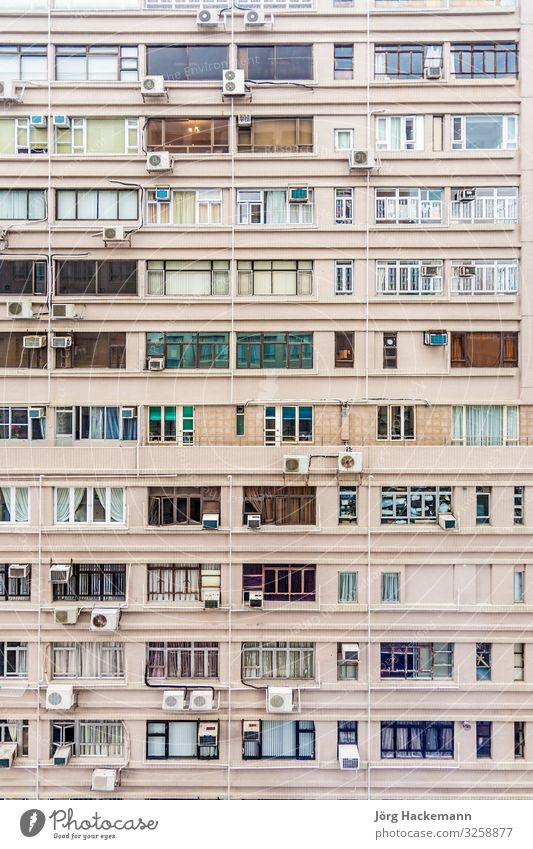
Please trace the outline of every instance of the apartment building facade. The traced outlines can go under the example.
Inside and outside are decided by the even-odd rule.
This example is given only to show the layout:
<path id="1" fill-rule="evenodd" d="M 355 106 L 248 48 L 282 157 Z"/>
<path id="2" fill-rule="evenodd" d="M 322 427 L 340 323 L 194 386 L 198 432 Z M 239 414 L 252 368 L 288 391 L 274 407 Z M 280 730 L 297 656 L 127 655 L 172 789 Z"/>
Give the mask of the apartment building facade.
<path id="1" fill-rule="evenodd" d="M 527 143 L 533 121 L 527 63 L 533 41 L 533 10 L 510 0 L 276 0 L 239 5 L 178 0 L 50 0 L 0 0 L 0 369 L 1 557 L 0 575 L 0 794 L 5 798 L 225 799 L 530 797 L 533 790 L 533 653 L 528 624 L 533 609 L 531 311 L 527 287 L 532 245 L 529 204 L 533 183 Z"/>

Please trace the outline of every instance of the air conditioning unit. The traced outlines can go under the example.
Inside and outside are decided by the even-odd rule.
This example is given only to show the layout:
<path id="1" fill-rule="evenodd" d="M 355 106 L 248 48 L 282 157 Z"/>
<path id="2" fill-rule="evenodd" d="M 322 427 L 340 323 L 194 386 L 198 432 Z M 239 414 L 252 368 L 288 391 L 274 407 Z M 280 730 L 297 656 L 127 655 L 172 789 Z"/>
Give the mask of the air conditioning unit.
<path id="1" fill-rule="evenodd" d="M 185 708 L 185 689 L 178 690 L 167 690 L 163 691 L 162 708 L 163 710 L 172 712 L 177 711 L 183 711 Z"/>
<path id="2" fill-rule="evenodd" d="M 261 518 L 260 514 L 249 514 L 247 517 L 247 527 L 251 529 L 259 529 L 261 526 Z"/>
<path id="3" fill-rule="evenodd" d="M 68 710 L 75 706 L 75 698 L 74 689 L 72 684 L 65 684 L 61 685 L 48 685 L 46 692 L 46 708 L 50 710 Z"/>
<path id="4" fill-rule="evenodd" d="M 38 420 L 45 418 L 46 413 L 44 407 L 29 407 L 28 413 L 29 419 Z"/>
<path id="5" fill-rule="evenodd" d="M 155 200 L 158 202 L 166 202 L 170 201 L 171 197 L 171 191 L 170 187 L 155 187 Z"/>
<path id="6" fill-rule="evenodd" d="M 376 167 L 376 160 L 373 151 L 363 150 L 349 150 L 349 164 L 350 170 L 355 170 L 359 169 L 368 170 L 372 169 Z"/>
<path id="7" fill-rule="evenodd" d="M 244 22 L 246 27 L 261 27 L 266 25 L 265 13 L 261 10 L 249 9 L 245 11 L 244 18 Z"/>
<path id="8" fill-rule="evenodd" d="M 53 127 L 60 129 L 66 129 L 70 127 L 70 119 L 68 116 L 61 114 L 55 114 L 53 117 Z"/>
<path id="9" fill-rule="evenodd" d="M 0 80 L 0 101 L 10 101 L 17 100 L 20 98 L 17 94 L 17 87 L 14 81 L 8 80 Z"/>
<path id="10" fill-rule="evenodd" d="M 160 371 L 165 369 L 165 357 L 149 357 L 147 362 L 147 366 L 148 370 L 153 371 Z"/>
<path id="11" fill-rule="evenodd" d="M 288 186 L 288 203 L 307 203 L 309 199 L 309 191 L 308 187 L 304 186 Z"/>
<path id="12" fill-rule="evenodd" d="M 54 610 L 54 620 L 55 624 L 68 625 L 73 625 L 77 623 L 79 615 L 79 608 L 75 607 L 61 607 Z"/>
<path id="13" fill-rule="evenodd" d="M 220 601 L 221 595 L 219 590 L 207 590 L 203 592 L 203 600 L 205 609 L 216 609 L 220 607 Z"/>
<path id="14" fill-rule="evenodd" d="M 16 756 L 17 750 L 17 743 L 6 743 L 0 745 L 0 768 L 9 768 L 12 766 Z"/>
<path id="15" fill-rule="evenodd" d="M 448 345 L 448 332 L 440 330 L 435 331 L 430 331 L 424 332 L 424 344 L 428 346 L 436 346 L 440 347 Z"/>
<path id="16" fill-rule="evenodd" d="M 360 759 L 358 747 L 356 744 L 340 744 L 338 748 L 339 765 L 341 769 L 358 770 L 360 767 Z"/>
<path id="17" fill-rule="evenodd" d="M 464 189 L 456 192 L 456 200 L 460 202 L 470 202 L 475 200 L 476 196 L 476 189 Z"/>
<path id="18" fill-rule="evenodd" d="M 438 519 L 440 527 L 446 530 L 450 530 L 457 529 L 458 525 L 456 517 L 449 513 L 439 513 Z"/>
<path id="19" fill-rule="evenodd" d="M 30 349 L 38 349 L 42 348 L 46 346 L 46 336 L 42 335 L 29 335 L 23 337 L 23 348 Z"/>
<path id="20" fill-rule="evenodd" d="M 292 688 L 282 687 L 268 687 L 266 693 L 266 706 L 267 712 L 274 713 L 291 713 L 293 710 L 293 692 Z"/>
<path id="21" fill-rule="evenodd" d="M 362 470 L 362 453 L 360 452 L 343 451 L 338 454 L 338 472 L 345 472 L 360 473 Z"/>
<path id="22" fill-rule="evenodd" d="M 222 90 L 223 95 L 230 96 L 241 96 L 245 95 L 245 81 L 244 70 L 236 69 L 227 69 L 223 71 Z"/>
<path id="23" fill-rule="evenodd" d="M 218 724 L 211 722 L 199 722 L 198 727 L 198 746 L 218 746 Z"/>
<path id="24" fill-rule="evenodd" d="M 76 308 L 74 304 L 65 304 L 57 303 L 52 305 L 52 313 L 51 317 L 54 319 L 73 319 L 78 317 L 76 312 Z"/>
<path id="25" fill-rule="evenodd" d="M 260 738 L 260 720 L 243 720 L 243 742 L 259 742 Z"/>
<path id="26" fill-rule="evenodd" d="M 440 276 L 442 271 L 442 267 L 437 265 L 421 265 L 421 275 L 427 277 L 431 277 Z"/>
<path id="27" fill-rule="evenodd" d="M 198 11 L 196 18 L 196 24 L 200 27 L 217 27 L 220 22 L 220 16 L 218 10 L 212 9 L 202 9 Z"/>
<path id="28" fill-rule="evenodd" d="M 165 78 L 161 75 L 154 76 L 146 76 L 141 81 L 141 91 L 143 95 L 150 96 L 160 96 L 165 94 Z"/>
<path id="29" fill-rule="evenodd" d="M 53 754 L 52 761 L 54 766 L 67 766 L 71 758 L 72 754 L 72 746 L 66 745 L 57 748 Z"/>
<path id="30" fill-rule="evenodd" d="M 105 242 L 120 241 L 124 241 L 128 239 L 124 226 L 117 226 L 107 227 L 103 228 L 102 237 Z"/>
<path id="31" fill-rule="evenodd" d="M 43 115 L 31 115 L 29 121 L 30 125 L 35 127 L 42 128 L 47 128 L 47 116 Z"/>
<path id="32" fill-rule="evenodd" d="M 91 789 L 97 791 L 109 792 L 115 790 L 117 783 L 117 770 L 111 769 L 96 769 L 92 771 Z"/>
<path id="33" fill-rule="evenodd" d="M 424 73 L 425 78 L 431 80 L 437 80 L 441 79 L 443 75 L 443 71 L 442 67 L 438 66 L 430 66 L 425 68 Z"/>
<path id="34" fill-rule="evenodd" d="M 237 122 L 238 126 L 247 127 L 252 125 L 252 115 L 249 113 L 242 113 L 237 116 Z"/>
<path id="35" fill-rule="evenodd" d="M 94 608 L 91 612 L 90 629 L 94 631 L 106 632 L 117 631 L 119 627 L 120 614 L 121 612 L 119 608 Z"/>
<path id="36" fill-rule="evenodd" d="M 135 418 L 136 408 L 134 407 L 123 407 L 121 410 L 121 418 L 124 419 L 131 419 Z"/>
<path id="37" fill-rule="evenodd" d="M 251 608 L 263 608 L 264 594 L 262 591 L 249 591 L 248 596 L 248 603 Z"/>
<path id="38" fill-rule="evenodd" d="M 342 657 L 343 661 L 348 662 L 355 662 L 359 660 L 360 649 L 359 648 L 359 644 L 354 644 L 342 643 Z"/>
<path id="39" fill-rule="evenodd" d="M 73 341 L 72 336 L 64 336 L 54 335 L 51 339 L 51 347 L 55 349 L 64 349 L 72 347 L 72 343 Z"/>
<path id="40" fill-rule="evenodd" d="M 202 529 L 219 529 L 220 518 L 218 513 L 204 513 L 202 516 Z"/>
<path id="41" fill-rule="evenodd" d="M 8 578 L 20 578 L 25 579 L 29 577 L 30 573 L 30 564 L 9 564 L 8 571 Z"/>
<path id="42" fill-rule="evenodd" d="M 310 457 L 307 455 L 285 455 L 283 459 L 283 468 L 285 474 L 306 474 L 309 472 L 310 462 Z"/>
<path id="43" fill-rule="evenodd" d="M 158 152 L 149 152 L 147 155 L 146 164 L 146 168 L 148 172 L 165 171 L 169 171 L 172 167 L 172 160 L 169 151 L 160 151 Z"/>
<path id="44" fill-rule="evenodd" d="M 471 265 L 465 265 L 459 267 L 457 272 L 459 277 L 471 277 L 475 276 L 475 266 Z"/>
<path id="45" fill-rule="evenodd" d="M 58 564 L 56 565 L 51 565 L 49 573 L 49 581 L 56 583 L 68 583 L 71 576 L 72 568 L 70 564 L 66 565 L 62 564 Z"/>
<path id="46" fill-rule="evenodd" d="M 29 319 L 33 318 L 33 304 L 28 301 L 11 301 L 6 304 L 7 317 L 14 319 Z"/>
<path id="47" fill-rule="evenodd" d="M 188 705 L 188 709 L 194 711 L 201 711 L 212 710 L 214 705 L 214 695 L 212 690 L 194 690 L 194 689 L 189 692 Z"/>

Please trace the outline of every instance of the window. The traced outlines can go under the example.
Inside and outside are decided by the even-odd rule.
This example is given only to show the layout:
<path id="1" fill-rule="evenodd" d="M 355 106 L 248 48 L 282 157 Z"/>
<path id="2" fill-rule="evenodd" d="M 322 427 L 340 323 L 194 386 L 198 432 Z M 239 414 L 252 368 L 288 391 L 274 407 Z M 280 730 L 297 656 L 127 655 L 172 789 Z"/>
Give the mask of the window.
<path id="1" fill-rule="evenodd" d="M 457 220 L 479 224 L 489 223 L 502 224 L 514 224 L 518 222 L 518 187 L 511 187 L 501 186 L 499 187 L 475 187 L 475 199 L 466 201 L 460 199 L 463 189 L 451 189 L 451 195 L 452 199 L 450 216 L 452 220 Z"/>
<path id="2" fill-rule="evenodd" d="M 376 209 L 376 223 L 389 223 L 417 225 L 422 224 L 443 224 L 443 190 L 438 188 L 433 189 L 419 188 L 395 188 L 391 189 L 375 189 Z"/>
<path id="3" fill-rule="evenodd" d="M 525 643 L 514 643 L 514 668 L 513 681 L 524 681 L 525 665 Z"/>
<path id="4" fill-rule="evenodd" d="M 381 572 L 381 602 L 388 603 L 400 601 L 400 572 Z"/>
<path id="5" fill-rule="evenodd" d="M 451 368 L 512 368 L 518 366 L 518 332 L 467 332 L 461 333 L 451 332 Z"/>
<path id="6" fill-rule="evenodd" d="M 229 333 L 193 333 L 157 332 L 147 332 L 146 337 L 146 352 L 147 358 L 156 357 L 164 357 L 166 369 L 196 369 L 229 368 Z"/>
<path id="7" fill-rule="evenodd" d="M 430 679 L 451 679 L 453 675 L 453 643 L 381 643 L 381 678 L 392 678 L 409 679 L 413 678 Z"/>
<path id="8" fill-rule="evenodd" d="M 28 642 L 1 641 L 0 644 L 0 678 L 28 678 Z"/>
<path id="9" fill-rule="evenodd" d="M 358 572 L 338 572 L 338 603 L 357 603 L 358 599 Z"/>
<path id="10" fill-rule="evenodd" d="M 477 758 L 491 758 L 491 742 L 492 722 L 477 721 L 476 724 L 476 754 Z"/>
<path id="11" fill-rule="evenodd" d="M 116 642 L 96 642 L 65 642 L 51 643 L 52 678 L 66 678 L 123 679 L 125 675 L 124 643 Z"/>
<path id="12" fill-rule="evenodd" d="M 316 569 L 315 565 L 281 565 L 243 564 L 243 603 L 249 602 L 249 593 L 255 591 L 263 592 L 265 602 L 306 602 L 315 601 Z"/>
<path id="13" fill-rule="evenodd" d="M 4 80 L 16 80 L 38 82 L 48 80 L 47 57 L 47 45 L 25 45 L 5 44 L 0 46 L 0 77 Z"/>
<path id="14" fill-rule="evenodd" d="M 313 406 L 285 406 L 279 407 L 269 406 L 264 408 L 264 438 L 266 446 L 286 443 L 312 442 L 313 438 Z"/>
<path id="15" fill-rule="evenodd" d="M 359 659 L 353 658 L 355 657 L 345 658 L 344 654 L 345 644 L 341 643 L 337 643 L 337 680 L 357 680 L 358 678 Z"/>
<path id="16" fill-rule="evenodd" d="M 525 759 L 525 721 L 514 721 L 514 755 L 515 759 Z"/>
<path id="17" fill-rule="evenodd" d="M 481 114 L 475 115 L 452 116 L 452 150 L 478 150 L 482 149 L 499 150 L 516 150 L 518 146 L 518 115 L 498 115 Z"/>
<path id="18" fill-rule="evenodd" d="M 76 295 L 80 296 L 99 295 L 135 295 L 137 291 L 137 265 L 136 261 L 116 260 L 95 261 L 85 260 L 67 260 L 56 263 L 56 291 L 58 295 Z"/>
<path id="19" fill-rule="evenodd" d="M 17 743 L 17 757 L 28 755 L 29 751 L 29 746 L 28 742 L 29 734 L 29 720 L 24 720 L 0 719 L 0 743 Z"/>
<path id="20" fill-rule="evenodd" d="M 237 150 L 241 153 L 301 153 L 313 151 L 313 118 L 309 117 L 293 118 L 263 118 L 253 116 L 251 126 L 237 126 Z"/>
<path id="21" fill-rule="evenodd" d="M 513 521 L 515 525 L 523 525 L 524 523 L 525 486 L 515 486 L 514 489 L 513 516 Z"/>
<path id="22" fill-rule="evenodd" d="M 471 262 L 452 262 L 452 274 L 450 284 L 451 293 L 455 295 L 517 295 L 519 284 L 519 267 L 518 260 L 475 260 Z"/>
<path id="23" fill-rule="evenodd" d="M 352 129 L 336 129 L 334 132 L 334 147 L 336 151 L 352 150 L 354 146 L 354 133 Z"/>
<path id="24" fill-rule="evenodd" d="M 148 642 L 147 647 L 146 673 L 148 678 L 171 679 L 206 678 L 217 678 L 219 673 L 219 642 Z"/>
<path id="25" fill-rule="evenodd" d="M 256 759 L 282 759 L 315 760 L 315 725 L 313 721 L 297 721 L 282 719 L 275 720 L 260 720 L 260 731 L 259 740 L 248 740 L 243 736 L 243 760 Z"/>
<path id="26" fill-rule="evenodd" d="M 335 260 L 335 295 L 353 294 L 353 260 Z"/>
<path id="27" fill-rule="evenodd" d="M 352 524 L 357 522 L 357 487 L 345 486 L 339 486 L 339 524 Z"/>
<path id="28" fill-rule="evenodd" d="M 315 644 L 311 642 L 251 642 L 243 643 L 241 648 L 242 666 L 242 677 L 246 679 L 257 678 L 280 679 L 312 679 L 314 675 Z"/>
<path id="29" fill-rule="evenodd" d="M 67 488 L 57 487 L 55 491 L 55 524 L 76 523 L 101 524 L 124 523 L 125 519 L 125 492 L 123 487 L 71 487 Z"/>
<path id="30" fill-rule="evenodd" d="M 218 189 L 171 189 L 171 199 L 167 201 L 162 201 L 157 198 L 155 189 L 146 189 L 147 207 L 147 224 L 180 226 L 209 225 L 222 224 L 222 191 Z"/>
<path id="31" fill-rule="evenodd" d="M 229 260 L 147 260 L 147 295 L 193 297 L 227 295 L 229 290 Z"/>
<path id="32" fill-rule="evenodd" d="M 46 265 L 45 261 L 23 260 L 6 260 L 0 262 L 0 294 L 15 295 L 45 295 L 47 291 L 47 283 Z"/>
<path id="33" fill-rule="evenodd" d="M 33 369 L 45 369 L 47 362 L 47 353 L 46 334 L 39 334 L 41 341 L 41 347 L 37 348 L 25 348 L 23 344 L 26 333 L 7 332 L 5 333 L 0 333 L 0 365 L 2 368 Z"/>
<path id="34" fill-rule="evenodd" d="M 157 526 L 172 525 L 201 525 L 203 513 L 215 513 L 220 515 L 220 487 L 181 487 L 179 488 L 150 488 L 148 505 L 149 525 Z"/>
<path id="35" fill-rule="evenodd" d="M 27 154 L 46 154 L 48 150 L 48 133 L 46 128 L 38 127 L 31 124 L 29 118 L 0 118 L 0 153 L 4 155 Z"/>
<path id="36" fill-rule="evenodd" d="M 80 440 L 137 441 L 137 407 L 123 407 L 107 406 L 105 407 L 64 407 L 56 408 L 56 439 Z"/>
<path id="37" fill-rule="evenodd" d="M 148 601 L 200 601 L 204 589 L 220 589 L 220 564 L 155 564 L 148 566 Z"/>
<path id="38" fill-rule="evenodd" d="M 46 191 L 40 189 L 36 190 L 20 189 L 13 190 L 9 189 L 2 189 L 0 192 L 0 220 L 30 220 L 41 221 L 46 220 L 47 216 L 46 203 Z"/>
<path id="39" fill-rule="evenodd" d="M 377 406 L 377 440 L 415 440 L 415 407 L 408 405 L 392 405 L 390 406 Z"/>
<path id="40" fill-rule="evenodd" d="M 381 81 L 392 80 L 403 80 L 422 79 L 427 69 L 432 68 L 442 69 L 443 45 L 403 44 L 377 44 L 374 51 L 375 57 L 374 78 Z"/>
<path id="41" fill-rule="evenodd" d="M 476 680 L 491 680 L 491 659 L 492 645 L 489 643 L 476 643 Z"/>
<path id="42" fill-rule="evenodd" d="M 454 757 L 454 722 L 395 721 L 395 722 L 381 722 L 381 757 L 398 759 L 435 758 L 443 758 L 450 759 Z"/>
<path id="43" fill-rule="evenodd" d="M 45 408 L 11 407 L 0 407 L 0 440 L 42 440 L 46 438 L 46 423 Z M 38 410 L 40 414 L 39 418 L 30 418 L 30 409 L 34 409 Z"/>
<path id="44" fill-rule="evenodd" d="M 353 224 L 353 189 L 347 189 L 337 188 L 335 191 L 335 224 Z"/>
<path id="45" fill-rule="evenodd" d="M 120 190 L 72 189 L 58 189 L 56 193 L 57 201 L 56 214 L 57 220 L 136 220 L 138 216 L 137 203 L 137 191 L 128 189 Z"/>
<path id="46" fill-rule="evenodd" d="M 228 118 L 149 118 L 146 127 L 146 148 L 151 149 L 163 149 L 175 153 L 228 153 Z"/>
<path id="47" fill-rule="evenodd" d="M 216 81 L 220 82 L 223 70 L 228 68 L 228 45 L 172 45 L 146 46 L 147 70 L 148 75 L 162 75 L 166 80 L 180 82 L 187 81 L 194 82 Z"/>
<path id="48" fill-rule="evenodd" d="M 87 368 L 91 369 L 102 368 L 125 369 L 126 339 L 126 333 L 90 333 L 74 332 L 72 336 L 72 346 L 65 349 L 56 349 L 56 368 L 60 369 L 69 368 Z"/>
<path id="49" fill-rule="evenodd" d="M 135 154 L 139 153 L 139 127 L 137 118 L 76 118 L 69 118 L 70 126 L 65 128 L 55 128 L 55 150 L 56 154 L 73 155 L 96 154 L 100 155 Z"/>
<path id="50" fill-rule="evenodd" d="M 424 115 L 416 115 L 412 116 L 376 116 L 376 149 L 380 151 L 403 151 L 424 150 Z"/>
<path id="51" fill-rule="evenodd" d="M 435 261 L 409 260 L 376 260 L 376 290 L 378 294 L 405 296 L 443 294 L 443 265 L 442 260 Z"/>
<path id="52" fill-rule="evenodd" d="M 167 760 L 180 758 L 199 759 L 218 759 L 218 728 L 219 724 L 217 720 L 210 721 L 210 725 L 215 723 L 217 727 L 217 733 L 208 744 L 199 745 L 199 729 L 200 723 L 196 721 L 184 721 L 177 720 L 164 722 L 152 721 L 147 722 L 146 756 L 148 760 L 161 759 Z"/>
<path id="53" fill-rule="evenodd" d="M 451 43 L 451 50 L 452 74 L 457 79 L 500 78 L 518 76 L 518 44 L 514 42 L 475 42 L 473 43 Z"/>
<path id="54" fill-rule="evenodd" d="M 398 366 L 398 358 L 397 337 L 397 333 L 388 333 L 383 335 L 383 369 L 396 369 Z"/>
<path id="55" fill-rule="evenodd" d="M 354 67 L 354 44 L 334 44 L 334 79 L 353 79 Z"/>
<path id="56" fill-rule="evenodd" d="M 243 295 L 257 295 L 262 296 L 277 295 L 281 296 L 310 295 L 313 289 L 313 260 L 237 260 L 238 294 Z"/>
<path id="57" fill-rule="evenodd" d="M 429 522 L 436 523 L 440 514 L 452 513 L 452 488 L 448 486 L 409 486 L 405 487 L 381 487 L 381 524 L 391 523 L 404 524 L 408 523 Z"/>
<path id="58" fill-rule="evenodd" d="M 124 733 L 122 720 L 84 720 L 80 721 L 68 720 L 52 722 L 52 752 L 61 747 L 68 745 L 72 746 L 72 755 L 80 757 L 114 758 L 123 756 L 124 744 Z"/>
<path id="59" fill-rule="evenodd" d="M 177 443 L 181 445 L 194 445 L 194 406 L 157 406 L 149 406 L 148 413 L 148 443 Z"/>
<path id="60" fill-rule="evenodd" d="M 56 46 L 56 81 L 63 81 L 132 81 L 138 79 L 138 50 L 136 46 L 88 45 Z"/>
<path id="61" fill-rule="evenodd" d="M 7 523 L 29 523 L 29 489 L 26 487 L 20 487 L 0 486 L 0 522 Z"/>
<path id="62" fill-rule="evenodd" d="M 29 601 L 31 593 L 31 568 L 29 576 L 25 578 L 13 577 L 9 577 L 9 564 L 0 564 L 0 601 L 8 601 L 12 600 L 21 601 Z"/>
<path id="63" fill-rule="evenodd" d="M 246 518 L 248 514 L 260 514 L 262 524 L 289 525 L 314 525 L 316 521 L 316 500 L 315 487 L 297 486 L 275 487 L 260 486 L 256 487 L 244 487 L 243 491 L 244 501 L 244 511 L 243 524 L 246 524 Z"/>
<path id="64" fill-rule="evenodd" d="M 313 220 L 314 194 L 312 189 L 295 187 L 295 191 L 300 191 L 300 200 L 288 202 L 286 189 L 258 189 L 254 190 L 242 189 L 237 189 L 237 224 L 250 225 L 311 225 Z"/>
<path id="65" fill-rule="evenodd" d="M 337 723 L 337 742 L 338 746 L 348 744 L 357 744 L 358 738 L 358 725 L 357 721 L 338 720 Z"/>
<path id="66" fill-rule="evenodd" d="M 311 369 L 313 365 L 313 333 L 282 332 L 280 333 L 237 333 L 237 368 L 242 369 Z"/>
<path id="67" fill-rule="evenodd" d="M 335 368 L 344 367 L 354 367 L 354 331 L 335 331 Z"/>
<path id="68" fill-rule="evenodd" d="M 475 445 L 490 446 L 513 445 L 518 444 L 518 407 L 514 406 L 465 405 L 452 407 L 452 419 L 453 423 L 452 434 L 453 445 Z"/>
<path id="69" fill-rule="evenodd" d="M 73 564 L 69 580 L 65 583 L 52 583 L 53 601 L 74 600 L 115 601 L 126 600 L 126 564 Z"/>
<path id="70" fill-rule="evenodd" d="M 254 81 L 309 80 L 313 79 L 313 45 L 297 44 L 277 44 L 275 45 L 254 45 L 238 47 L 238 67 L 245 71 L 245 78 Z"/>
<path id="71" fill-rule="evenodd" d="M 239 437 L 245 436 L 245 419 L 246 421 L 245 405 L 237 405 L 235 409 L 235 435 Z"/>
<path id="72" fill-rule="evenodd" d="M 485 525 L 490 524 L 491 489 L 490 487 L 478 487 L 476 489 L 476 525 Z"/>

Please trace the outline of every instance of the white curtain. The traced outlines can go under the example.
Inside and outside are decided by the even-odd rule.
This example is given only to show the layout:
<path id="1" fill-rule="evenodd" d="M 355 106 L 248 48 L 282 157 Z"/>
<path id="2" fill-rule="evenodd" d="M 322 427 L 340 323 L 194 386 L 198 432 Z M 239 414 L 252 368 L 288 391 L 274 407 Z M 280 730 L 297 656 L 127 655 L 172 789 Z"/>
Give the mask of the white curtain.
<path id="1" fill-rule="evenodd" d="M 15 522 L 28 522 L 29 518 L 29 491 L 27 487 L 17 487 L 15 490 Z"/>
<path id="2" fill-rule="evenodd" d="M 110 504 L 110 512 L 111 522 L 116 522 L 120 523 L 124 522 L 124 489 L 121 487 L 111 487 Z"/>
<path id="3" fill-rule="evenodd" d="M 521 570 L 516 570 L 514 573 L 514 603 L 520 603 L 524 601 L 524 572 Z"/>
<path id="4" fill-rule="evenodd" d="M 197 753 L 197 725 L 196 721 L 191 722 L 185 721 L 174 721 L 169 723 L 168 728 L 168 751 L 169 757 L 186 757 L 195 758 Z"/>
<path id="5" fill-rule="evenodd" d="M 435 67 L 439 68 L 442 64 L 442 45 L 434 45 L 432 46 L 427 46 L 425 49 L 425 68 L 431 67 Z"/>
<path id="6" fill-rule="evenodd" d="M 466 433 L 467 445 L 476 445 L 495 446 L 503 444 L 503 406 L 470 405 L 466 407 Z"/>
<path id="7" fill-rule="evenodd" d="M 66 488 L 56 488 L 56 523 L 64 523 L 69 521 L 69 517 L 70 509 L 69 511 L 70 499 L 70 489 Z"/>
<path id="8" fill-rule="evenodd" d="M 382 573 L 382 601 L 387 602 L 399 601 L 399 573 Z"/>
<path id="9" fill-rule="evenodd" d="M 341 572 L 339 575 L 339 602 L 355 602 L 357 599 L 357 573 L 353 572 Z"/>
<path id="10" fill-rule="evenodd" d="M 265 224 L 287 224 L 287 207 L 286 192 L 277 190 L 269 190 L 265 192 Z"/>
<path id="11" fill-rule="evenodd" d="M 296 756 L 296 722 L 288 720 L 264 720 L 262 723 L 262 757 L 285 757 L 290 758 Z"/>
<path id="12" fill-rule="evenodd" d="M 58 643 L 52 645 L 52 665 L 54 678 L 67 677 L 76 677 L 78 673 L 76 643 L 71 642 L 69 643 Z"/>
<path id="13" fill-rule="evenodd" d="M 90 419 L 89 432 L 89 439 L 104 439 L 104 407 L 91 407 L 89 410 Z"/>

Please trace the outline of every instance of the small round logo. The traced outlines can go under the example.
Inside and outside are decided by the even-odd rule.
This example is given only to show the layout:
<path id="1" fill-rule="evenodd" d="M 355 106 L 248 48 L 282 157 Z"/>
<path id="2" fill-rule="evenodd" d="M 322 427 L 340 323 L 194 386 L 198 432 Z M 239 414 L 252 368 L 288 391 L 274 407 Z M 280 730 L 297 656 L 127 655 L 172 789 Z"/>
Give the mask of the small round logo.
<path id="1" fill-rule="evenodd" d="M 35 809 L 29 809 L 23 813 L 20 819 L 20 829 L 23 835 L 27 837 L 32 837 L 38 835 L 42 830 L 46 822 L 46 816 L 41 810 Z"/>

